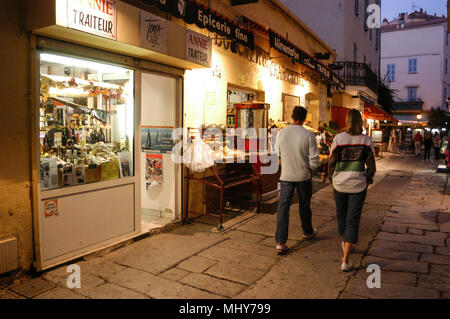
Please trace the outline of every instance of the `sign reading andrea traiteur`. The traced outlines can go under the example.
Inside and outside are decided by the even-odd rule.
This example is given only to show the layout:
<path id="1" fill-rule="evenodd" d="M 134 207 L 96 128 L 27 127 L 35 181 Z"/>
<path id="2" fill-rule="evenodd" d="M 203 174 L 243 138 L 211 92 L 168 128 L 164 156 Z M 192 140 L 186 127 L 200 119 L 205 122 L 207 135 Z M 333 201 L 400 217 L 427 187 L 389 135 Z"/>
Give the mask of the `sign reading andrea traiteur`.
<path id="1" fill-rule="evenodd" d="M 82 31 L 115 40 L 117 39 L 117 0 L 67 0 L 67 5 L 68 27 L 74 29 Z"/>
<path id="2" fill-rule="evenodd" d="M 186 60 L 190 61 L 209 67 L 211 64 L 212 40 L 208 37 L 188 29 L 186 31 Z"/>

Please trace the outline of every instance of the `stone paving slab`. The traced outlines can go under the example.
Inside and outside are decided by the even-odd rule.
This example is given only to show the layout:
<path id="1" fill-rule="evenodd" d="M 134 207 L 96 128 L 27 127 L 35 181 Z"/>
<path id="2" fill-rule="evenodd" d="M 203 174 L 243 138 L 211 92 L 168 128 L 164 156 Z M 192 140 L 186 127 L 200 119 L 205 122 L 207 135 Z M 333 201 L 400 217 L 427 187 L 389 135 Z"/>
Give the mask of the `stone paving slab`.
<path id="1" fill-rule="evenodd" d="M 393 272 L 382 270 L 381 273 L 381 284 L 398 284 L 412 286 L 416 286 L 417 282 L 418 275 L 411 273 Z M 359 271 L 354 278 L 360 280 L 367 280 L 371 274 L 364 271 Z"/>
<path id="2" fill-rule="evenodd" d="M 11 299 L 25 299 L 25 297 L 19 295 L 14 293 L 14 292 L 6 290 L 7 289 L 1 289 L 0 292 L 0 300 Z"/>
<path id="3" fill-rule="evenodd" d="M 404 226 L 400 226 L 388 224 L 383 224 L 381 227 L 381 231 L 385 232 L 402 234 L 406 234 L 408 230 L 408 227 Z"/>
<path id="4" fill-rule="evenodd" d="M 373 256 L 389 259 L 403 260 L 418 261 L 419 259 L 419 253 L 411 252 L 404 252 L 386 249 L 380 248 L 371 248 L 368 253 L 368 255 Z"/>
<path id="5" fill-rule="evenodd" d="M 450 247 L 436 247 L 435 249 L 435 253 L 441 255 L 445 255 L 450 256 Z"/>
<path id="6" fill-rule="evenodd" d="M 427 225 L 417 224 L 413 224 L 405 223 L 407 224 L 397 222 L 393 222 L 390 220 L 385 220 L 385 224 L 382 226 L 397 227 L 401 227 L 418 229 L 426 231 L 438 231 L 439 226 L 437 225 Z"/>
<path id="7" fill-rule="evenodd" d="M 228 248 L 232 249 L 239 250 L 254 254 L 263 256 L 272 257 L 277 256 L 275 255 L 275 251 L 271 246 L 270 248 L 267 246 L 259 244 L 255 244 L 244 241 L 231 239 L 220 243 L 213 247 L 215 248 L 220 247 Z"/>
<path id="8" fill-rule="evenodd" d="M 106 257 L 109 260 L 124 266 L 131 267 L 149 272 L 155 274 L 163 272 L 173 267 L 182 261 L 225 239 L 224 237 L 218 234 L 213 234 L 206 230 L 211 228 L 197 225 L 187 225 L 170 233 L 162 234 L 142 240 L 133 244 L 131 248 L 127 247 L 114 252 Z"/>
<path id="9" fill-rule="evenodd" d="M 384 240 L 375 240 L 372 245 L 371 247 L 374 248 L 387 249 L 397 251 L 413 252 L 422 253 L 433 253 L 433 246 L 413 243 L 405 242 L 399 242 Z"/>
<path id="10" fill-rule="evenodd" d="M 380 266 L 382 271 L 386 270 L 389 271 L 407 272 L 414 273 L 418 273 L 427 274 L 429 268 L 428 263 L 417 261 L 394 260 L 376 257 L 372 256 L 369 256 L 363 259 L 363 266 L 366 267 L 371 264 L 376 264 Z"/>
<path id="11" fill-rule="evenodd" d="M 270 269 L 277 261 L 279 257 L 268 257 L 254 254 L 243 251 L 222 247 L 212 247 L 204 251 L 199 254 L 200 256 L 205 257 L 219 261 L 228 261 L 236 263 L 244 266 L 262 271 L 266 271 Z M 275 251 L 273 254 L 275 255 Z"/>
<path id="12" fill-rule="evenodd" d="M 202 274 L 197 274 L 193 273 L 186 277 L 179 282 L 208 291 L 221 296 L 228 297 L 232 297 L 236 295 L 242 291 L 247 288 L 244 285 L 213 277 L 208 275 Z"/>
<path id="13" fill-rule="evenodd" d="M 383 232 L 381 232 L 377 235 L 377 239 L 384 240 L 402 242 L 407 242 L 423 244 L 437 246 L 445 246 L 445 240 L 434 236 L 430 236 L 428 235 L 424 236 L 420 236 L 408 234 L 395 234 Z"/>
<path id="14" fill-rule="evenodd" d="M 418 283 L 418 287 L 428 288 L 432 289 L 436 289 L 442 291 L 450 292 L 450 279 L 449 277 L 445 277 L 434 274 L 432 275 L 420 275 L 419 278 Z"/>
<path id="15" fill-rule="evenodd" d="M 41 278 L 35 278 L 37 279 L 32 279 L 21 284 L 10 287 L 8 288 L 12 291 L 28 298 L 32 298 L 53 288 L 57 285 L 51 282 Z"/>
<path id="16" fill-rule="evenodd" d="M 231 281 L 248 285 L 252 284 L 264 276 L 265 272 L 259 270 L 253 269 L 248 268 L 240 264 L 225 261 L 221 261 L 207 270 L 205 273 L 215 277 L 225 279 Z"/>
<path id="17" fill-rule="evenodd" d="M 161 277 L 170 280 L 174 281 L 178 281 L 190 274 L 191 273 L 187 271 L 179 268 L 173 268 L 159 275 Z"/>
<path id="18" fill-rule="evenodd" d="M 202 273 L 203 272 L 218 262 L 217 260 L 212 259 L 201 256 L 193 256 L 179 264 L 177 267 L 190 272 Z"/>
<path id="19" fill-rule="evenodd" d="M 422 261 L 434 264 L 450 265 L 450 256 L 439 255 L 431 254 L 423 254 L 421 257 L 421 261 Z"/>
<path id="20" fill-rule="evenodd" d="M 126 288 L 122 287 L 110 283 L 106 283 L 101 285 L 87 289 L 84 289 L 82 293 L 87 296 L 94 299 L 149 299 L 149 297 L 142 294 Z"/>
<path id="21" fill-rule="evenodd" d="M 35 297 L 35 299 L 88 299 L 88 297 L 82 295 L 77 293 L 77 289 L 70 289 L 62 287 L 57 287 L 55 288 L 50 290 Z"/>
<path id="22" fill-rule="evenodd" d="M 77 263 L 80 267 L 82 273 L 87 272 L 95 275 L 104 279 L 107 279 L 121 271 L 125 270 L 126 268 L 102 257 L 99 257 Z"/>
<path id="23" fill-rule="evenodd" d="M 189 286 L 188 286 L 159 277 L 146 272 L 130 268 L 119 273 L 110 278 L 111 283 L 127 288 L 153 298 L 162 299 L 166 298 L 169 299 L 210 299 L 212 298 L 216 299 L 221 297 Z"/>
<path id="24" fill-rule="evenodd" d="M 346 290 L 346 292 L 353 294 L 370 298 L 381 299 L 435 299 L 439 298 L 439 293 L 437 290 L 425 288 L 417 287 L 413 287 L 405 285 L 382 283 L 381 288 L 377 288 L 369 289 L 367 286 L 366 280 L 353 280 L 349 282 L 349 286 Z"/>
<path id="25" fill-rule="evenodd" d="M 257 243 L 262 241 L 266 236 L 260 234 L 256 234 L 237 230 L 229 232 L 228 232 L 224 234 L 224 238 L 225 237 L 233 239 L 245 241 L 253 243 Z"/>

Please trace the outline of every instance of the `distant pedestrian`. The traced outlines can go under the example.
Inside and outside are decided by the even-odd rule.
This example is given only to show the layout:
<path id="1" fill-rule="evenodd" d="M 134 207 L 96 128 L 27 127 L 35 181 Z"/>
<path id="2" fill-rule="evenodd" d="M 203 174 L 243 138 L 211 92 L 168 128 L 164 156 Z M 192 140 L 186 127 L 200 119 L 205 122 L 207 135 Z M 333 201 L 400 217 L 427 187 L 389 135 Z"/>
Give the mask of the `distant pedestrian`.
<path id="1" fill-rule="evenodd" d="M 331 155 L 329 161 L 329 175 L 332 180 L 336 205 L 338 227 L 339 233 L 343 238 L 342 244 L 343 254 L 341 270 L 345 271 L 349 271 L 354 267 L 349 259 L 350 253 L 353 246 L 358 243 L 359 233 L 359 224 L 363 206 L 367 193 L 368 185 L 373 183 L 373 179 L 376 171 L 376 167 L 373 142 L 369 136 L 362 134 L 362 119 L 361 114 L 357 109 L 352 109 L 347 114 L 347 123 L 345 132 L 337 135 L 334 139 L 332 146 Z"/>
<path id="2" fill-rule="evenodd" d="M 430 160 L 431 150 L 431 148 L 433 144 L 433 140 L 431 134 L 426 133 L 425 135 L 424 142 L 424 161 L 426 160 Z"/>
<path id="3" fill-rule="evenodd" d="M 314 134 L 306 129 L 302 126 L 307 116 L 307 110 L 302 107 L 295 107 L 293 111 L 292 117 L 294 124 L 284 129 L 279 133 L 278 140 L 278 147 L 281 159 L 281 172 L 280 181 L 281 187 L 277 219 L 276 242 L 276 249 L 279 254 L 287 253 L 287 248 L 286 243 L 288 239 L 289 216 L 292 198 L 296 190 L 299 202 L 299 211 L 303 232 L 303 239 L 310 240 L 317 236 L 318 230 L 312 226 L 312 212 L 310 207 L 312 195 L 312 172 L 319 167 L 319 152 Z"/>
<path id="4" fill-rule="evenodd" d="M 415 155 L 417 156 L 419 155 L 422 144 L 422 140 L 423 140 L 422 136 L 418 131 L 414 137 Z"/>
<path id="5" fill-rule="evenodd" d="M 435 161 L 439 161 L 440 157 L 441 139 L 440 134 L 436 133 L 435 134 L 433 138 L 433 142 L 435 157 Z"/>
<path id="6" fill-rule="evenodd" d="M 450 167 L 450 138 L 448 138 L 448 141 L 445 153 L 446 157 L 445 158 L 445 162 L 447 167 Z"/>

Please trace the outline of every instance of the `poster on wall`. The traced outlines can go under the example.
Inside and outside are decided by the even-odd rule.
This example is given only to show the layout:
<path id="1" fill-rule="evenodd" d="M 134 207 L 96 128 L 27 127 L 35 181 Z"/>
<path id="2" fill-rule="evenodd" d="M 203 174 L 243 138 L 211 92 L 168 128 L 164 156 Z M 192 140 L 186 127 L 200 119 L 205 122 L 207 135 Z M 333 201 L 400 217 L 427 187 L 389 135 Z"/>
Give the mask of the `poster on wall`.
<path id="1" fill-rule="evenodd" d="M 209 67 L 211 66 L 211 62 L 212 42 L 211 38 L 208 37 L 188 29 L 186 31 L 186 60 L 202 65 Z"/>
<path id="2" fill-rule="evenodd" d="M 58 186 L 58 173 L 57 162 L 56 158 L 44 158 L 41 163 L 40 165 L 41 185 L 42 190 L 52 189 L 53 188 L 57 188 Z"/>
<path id="3" fill-rule="evenodd" d="M 156 154 L 146 153 L 146 170 L 145 175 L 146 187 L 146 191 L 153 187 L 159 185 L 163 183 L 163 154 Z"/>
<path id="4" fill-rule="evenodd" d="M 140 23 L 141 27 L 140 34 L 140 38 L 141 46 L 155 51 L 163 53 L 167 53 L 167 46 L 168 36 L 167 38 L 168 27 L 167 20 L 160 17 L 149 12 L 141 10 L 140 15 Z"/>
<path id="5" fill-rule="evenodd" d="M 119 152 L 118 154 L 119 162 L 119 166 L 120 178 L 132 176 L 133 171 L 131 157 L 131 153 L 129 152 Z"/>
<path id="6" fill-rule="evenodd" d="M 173 127 L 146 126 L 141 126 L 141 152 L 160 153 L 172 154 L 173 145 L 174 145 L 172 136 L 174 129 Z"/>
<path id="7" fill-rule="evenodd" d="M 67 2 L 67 9 L 68 27 L 74 29 L 93 34 L 103 37 L 115 40 L 117 39 L 117 0 L 101 0 L 91 1 L 69 0 Z"/>

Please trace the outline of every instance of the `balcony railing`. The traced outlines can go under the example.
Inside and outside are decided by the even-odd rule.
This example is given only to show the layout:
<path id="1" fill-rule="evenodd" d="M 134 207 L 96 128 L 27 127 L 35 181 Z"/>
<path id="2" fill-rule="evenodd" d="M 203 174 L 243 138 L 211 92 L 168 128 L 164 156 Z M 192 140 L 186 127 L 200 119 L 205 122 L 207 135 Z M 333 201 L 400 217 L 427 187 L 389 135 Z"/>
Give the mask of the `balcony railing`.
<path id="1" fill-rule="evenodd" d="M 378 93 L 378 76 L 372 71 L 368 65 L 364 63 L 350 62 L 335 62 L 336 70 L 337 74 L 342 77 L 345 81 L 347 86 L 358 86 L 367 87 L 371 90 L 376 94 Z"/>
<path id="2" fill-rule="evenodd" d="M 417 101 L 403 101 L 394 103 L 393 110 L 395 112 L 422 112 L 423 108 L 424 102 L 420 100 L 415 100 Z"/>

